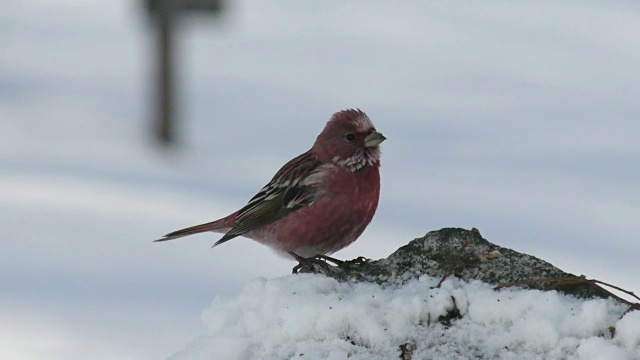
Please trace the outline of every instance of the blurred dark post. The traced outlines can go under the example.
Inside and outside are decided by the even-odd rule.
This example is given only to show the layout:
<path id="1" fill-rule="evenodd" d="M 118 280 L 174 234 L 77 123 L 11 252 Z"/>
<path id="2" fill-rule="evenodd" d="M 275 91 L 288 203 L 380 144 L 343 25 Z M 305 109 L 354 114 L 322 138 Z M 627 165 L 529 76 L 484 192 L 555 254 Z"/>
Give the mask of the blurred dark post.
<path id="1" fill-rule="evenodd" d="M 222 9 L 222 0 L 146 0 L 147 9 L 158 31 L 157 56 L 156 93 L 157 111 L 154 115 L 154 135 L 161 145 L 169 145 L 175 142 L 174 97 L 174 76 L 173 72 L 174 64 L 174 53 L 173 42 L 176 25 L 182 13 L 195 12 L 215 15 L 220 13 Z"/>

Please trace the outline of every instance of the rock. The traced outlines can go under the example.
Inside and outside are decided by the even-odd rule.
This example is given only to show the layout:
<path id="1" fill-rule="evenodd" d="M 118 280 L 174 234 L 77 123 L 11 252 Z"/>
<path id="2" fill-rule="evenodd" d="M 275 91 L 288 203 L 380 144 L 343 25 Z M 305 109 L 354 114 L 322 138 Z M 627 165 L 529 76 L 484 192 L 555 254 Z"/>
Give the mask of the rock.
<path id="1" fill-rule="evenodd" d="M 306 262 L 300 265 L 298 272 L 323 274 L 341 281 L 374 282 L 384 286 L 399 285 L 425 274 L 435 277 L 454 276 L 467 281 L 478 280 L 494 285 L 513 283 L 522 283 L 517 285 L 524 288 L 544 290 L 555 290 L 581 298 L 601 297 L 606 298 L 611 295 L 595 284 L 581 280 L 578 276 L 565 272 L 545 261 L 538 258 L 496 245 L 483 238 L 477 229 L 467 230 L 459 228 L 445 228 L 437 231 L 432 231 L 400 248 L 386 259 L 375 260 L 357 259 L 345 262 L 339 266 L 332 266 L 322 261 Z M 566 279 L 570 281 L 555 281 L 550 279 Z M 548 281 L 531 281 L 536 279 L 548 279 Z"/>

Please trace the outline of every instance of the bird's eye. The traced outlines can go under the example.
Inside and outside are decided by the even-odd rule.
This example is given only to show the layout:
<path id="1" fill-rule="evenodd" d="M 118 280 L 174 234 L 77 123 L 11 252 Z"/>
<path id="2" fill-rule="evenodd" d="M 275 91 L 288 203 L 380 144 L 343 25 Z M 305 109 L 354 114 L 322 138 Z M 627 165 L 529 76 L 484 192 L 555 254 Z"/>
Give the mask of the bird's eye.
<path id="1" fill-rule="evenodd" d="M 345 135 L 346 140 L 350 142 L 355 140 L 355 138 L 356 138 L 354 134 L 350 133 L 348 133 L 347 135 L 346 133 L 346 137 Z"/>

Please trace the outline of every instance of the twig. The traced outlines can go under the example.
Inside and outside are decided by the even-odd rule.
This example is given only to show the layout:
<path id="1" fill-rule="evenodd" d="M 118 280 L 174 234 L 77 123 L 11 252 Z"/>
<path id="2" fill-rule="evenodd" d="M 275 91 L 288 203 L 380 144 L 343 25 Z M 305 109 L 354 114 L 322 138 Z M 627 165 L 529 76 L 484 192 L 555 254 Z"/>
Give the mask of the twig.
<path id="1" fill-rule="evenodd" d="M 520 285 L 527 285 L 539 283 L 555 283 L 554 287 L 561 285 L 586 283 L 596 287 L 615 299 L 628 305 L 630 305 L 630 309 L 628 311 L 640 309 L 640 303 L 633 303 L 616 295 L 604 288 L 598 285 L 599 284 L 615 289 L 635 298 L 640 301 L 640 298 L 631 291 L 626 290 L 614 285 L 595 279 L 587 279 L 585 275 L 578 276 L 573 276 L 558 278 L 542 278 L 532 279 L 514 282 L 501 283 L 494 287 L 494 290 L 498 290 L 506 287 L 510 287 Z"/>

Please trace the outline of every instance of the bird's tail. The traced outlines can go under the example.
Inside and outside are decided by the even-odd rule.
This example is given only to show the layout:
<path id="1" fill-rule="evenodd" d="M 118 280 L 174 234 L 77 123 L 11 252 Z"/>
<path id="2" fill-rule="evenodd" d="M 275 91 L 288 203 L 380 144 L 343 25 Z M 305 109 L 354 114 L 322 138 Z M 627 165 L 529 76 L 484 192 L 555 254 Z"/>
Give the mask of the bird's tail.
<path id="1" fill-rule="evenodd" d="M 160 239 L 154 240 L 154 242 L 161 242 L 175 239 L 179 238 L 204 232 L 221 232 L 226 233 L 229 229 L 233 227 L 235 222 L 235 213 L 224 218 L 211 222 L 194 226 L 188 227 L 183 229 L 177 230 L 167 234 Z"/>

